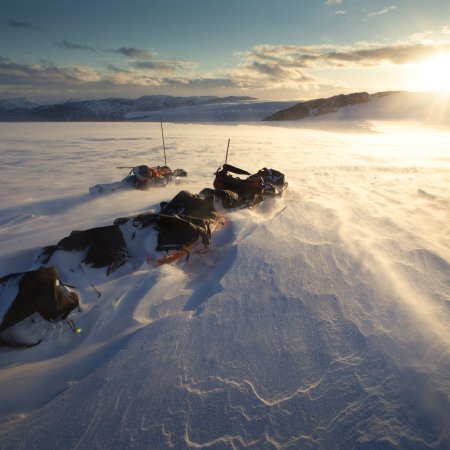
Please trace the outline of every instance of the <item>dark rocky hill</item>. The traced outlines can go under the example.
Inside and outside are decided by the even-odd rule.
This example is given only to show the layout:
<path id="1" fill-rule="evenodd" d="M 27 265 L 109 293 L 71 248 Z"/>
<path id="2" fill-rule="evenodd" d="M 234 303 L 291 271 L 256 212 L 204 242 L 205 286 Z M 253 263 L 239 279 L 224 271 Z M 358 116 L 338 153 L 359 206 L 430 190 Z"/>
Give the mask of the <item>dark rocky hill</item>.
<path id="1" fill-rule="evenodd" d="M 327 98 L 315 99 L 299 103 L 289 108 L 277 112 L 263 119 L 269 121 L 296 120 L 324 115 L 336 112 L 342 107 L 369 102 L 371 96 L 366 92 L 360 92 L 362 93 L 342 94 Z"/>

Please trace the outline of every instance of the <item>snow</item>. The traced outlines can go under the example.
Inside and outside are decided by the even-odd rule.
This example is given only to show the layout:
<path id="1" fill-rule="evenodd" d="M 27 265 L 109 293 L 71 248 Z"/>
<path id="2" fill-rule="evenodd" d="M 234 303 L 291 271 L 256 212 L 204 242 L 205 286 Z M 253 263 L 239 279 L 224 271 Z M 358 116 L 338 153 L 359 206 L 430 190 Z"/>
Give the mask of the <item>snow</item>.
<path id="1" fill-rule="evenodd" d="M 70 315 L 81 332 L 73 334 L 65 323 L 49 324 L 44 342 L 30 349 L 0 349 L 0 445 L 1 449 L 174 448 L 245 448 L 262 449 L 371 448 L 449 448 L 450 372 L 450 181 L 449 130 L 410 123 L 365 120 L 230 124 L 164 124 L 168 166 L 188 170 L 187 180 L 147 191 L 122 191 L 108 195 L 88 195 L 89 186 L 121 180 L 128 171 L 117 166 L 163 163 L 159 123 L 0 123 L 0 192 L 0 276 L 34 267 L 41 247 L 54 244 L 73 230 L 112 224 L 113 219 L 153 210 L 184 188 L 194 193 L 212 185 L 214 171 L 224 160 L 227 142 L 231 138 L 228 162 L 253 172 L 265 166 L 283 171 L 290 186 L 282 198 L 269 199 L 257 207 L 228 212 L 229 224 L 214 236 L 210 251 L 156 269 L 144 260 L 144 249 L 133 249 L 135 258 L 107 278 L 104 268 L 64 274 L 80 295 L 82 311 Z"/>

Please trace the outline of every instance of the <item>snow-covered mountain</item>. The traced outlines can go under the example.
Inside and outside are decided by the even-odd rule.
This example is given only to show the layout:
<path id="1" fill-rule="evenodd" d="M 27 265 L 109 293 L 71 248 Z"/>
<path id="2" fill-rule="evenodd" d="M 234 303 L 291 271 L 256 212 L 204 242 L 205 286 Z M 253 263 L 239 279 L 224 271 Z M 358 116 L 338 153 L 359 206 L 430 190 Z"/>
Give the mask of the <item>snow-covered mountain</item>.
<path id="1" fill-rule="evenodd" d="M 266 101 L 248 97 L 222 97 L 208 96 L 176 97 L 164 95 L 144 96 L 136 99 L 113 98 L 94 100 L 72 100 L 53 104 L 39 105 L 24 99 L 0 100 L 0 121 L 46 121 L 61 122 L 118 121 L 149 122 L 163 120 L 169 122 L 191 123 L 196 122 L 212 123 L 216 122 L 301 121 L 307 124 L 315 124 L 325 121 L 380 120 L 411 120 L 448 126 L 450 122 L 450 103 L 442 93 L 424 92 L 420 93 L 388 91 L 371 94 L 364 92 L 338 95 L 328 98 L 315 99 L 302 102 L 292 101 Z"/>
<path id="2" fill-rule="evenodd" d="M 209 96 L 175 97 L 162 95 L 144 96 L 137 99 L 110 98 L 104 99 L 60 102 L 53 104 L 39 105 L 23 99 L 9 99 L 0 101 L 0 121 L 110 121 L 133 120 L 137 117 L 146 120 L 146 113 L 186 107 L 209 105 L 240 105 L 255 101 L 253 97 L 223 97 Z M 273 112 L 281 106 L 277 102 L 269 111 Z"/>
<path id="3" fill-rule="evenodd" d="M 270 116 L 265 118 L 264 120 L 296 120 L 328 114 L 336 112 L 343 107 L 358 104 L 370 102 L 370 95 L 366 92 L 361 92 L 363 93 L 342 94 L 327 98 L 323 98 L 311 100 L 299 103 L 291 107 L 277 112 Z"/>
<path id="4" fill-rule="evenodd" d="M 125 116 L 126 119 L 134 121 L 159 121 L 161 116 L 164 121 L 189 123 L 196 122 L 212 123 L 215 122 L 255 122 L 263 120 L 267 115 L 286 107 L 292 106 L 296 102 L 278 101 L 265 101 L 251 100 L 249 101 L 233 101 L 210 103 L 173 107 L 161 110 L 153 111 L 133 111 Z"/>
<path id="5" fill-rule="evenodd" d="M 265 121 L 291 121 L 304 120 L 309 121 L 336 120 L 340 121 L 345 120 L 416 120 L 444 125 L 450 125 L 450 103 L 445 95 L 439 92 L 397 92 L 389 91 L 372 94 L 365 92 L 338 95 L 328 98 L 321 98 L 298 103 L 264 118 Z"/>
<path id="6" fill-rule="evenodd" d="M 18 97 L 20 98 L 16 98 L 0 100 L 0 117 L 9 113 L 13 111 L 19 110 L 26 111 L 30 110 L 32 108 L 39 106 L 39 104 L 35 102 L 29 100 L 23 97 Z"/>

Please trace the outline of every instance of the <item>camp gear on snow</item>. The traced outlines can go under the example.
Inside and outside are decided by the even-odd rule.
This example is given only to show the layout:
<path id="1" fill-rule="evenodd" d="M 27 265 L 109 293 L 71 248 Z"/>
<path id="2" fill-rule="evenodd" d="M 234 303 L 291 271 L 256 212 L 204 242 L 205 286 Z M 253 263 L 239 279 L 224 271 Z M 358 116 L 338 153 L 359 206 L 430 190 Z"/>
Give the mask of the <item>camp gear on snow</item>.
<path id="1" fill-rule="evenodd" d="M 170 181 L 171 183 L 173 177 L 187 177 L 187 172 L 182 169 L 176 169 L 173 171 L 167 166 L 160 166 L 152 167 L 145 165 L 140 165 L 138 166 L 119 166 L 118 169 L 131 169 L 128 175 L 120 181 L 103 184 L 98 184 L 89 188 L 90 194 L 111 193 L 120 190 L 133 188 L 134 189 L 145 190 L 154 187 L 165 187 Z"/>
<path id="2" fill-rule="evenodd" d="M 132 217 L 115 219 L 114 223 L 120 226 L 126 238 L 127 245 L 133 247 L 132 253 L 140 251 L 136 244 L 141 240 L 148 242 L 149 233 L 156 232 L 155 249 L 156 254 L 149 249 L 147 261 L 159 264 L 174 262 L 192 249 L 199 240 L 206 247 L 210 244 L 212 232 L 224 225 L 224 218 L 215 212 L 213 195 L 207 198 L 185 191 L 181 191 L 169 202 L 161 202 L 161 213 L 145 213 Z M 157 252 L 171 252 L 171 255 L 160 256 Z M 148 231 L 144 229 L 151 227 Z"/>
<path id="3" fill-rule="evenodd" d="M 69 236 L 62 239 L 55 245 L 44 248 L 43 255 L 46 257 L 42 263 L 47 263 L 55 251 L 61 250 L 70 251 L 87 251 L 81 262 L 96 268 L 103 267 L 107 267 L 107 275 L 114 272 L 127 261 L 127 250 L 125 242 L 119 227 L 116 224 L 111 226 L 99 227 L 81 231 L 73 231 Z"/>
<path id="4" fill-rule="evenodd" d="M 225 164 L 216 171 L 215 178 L 213 185 L 216 190 L 229 190 L 239 195 L 247 205 L 251 206 L 262 201 L 265 196 L 269 196 L 282 195 L 288 184 L 286 183 L 284 174 L 274 169 L 263 168 L 253 175 L 246 171 L 228 164 Z M 234 175 L 248 175 L 244 180 Z"/>
<path id="5" fill-rule="evenodd" d="M 285 175 L 282 173 L 274 169 L 263 168 L 255 174 L 250 176 L 249 178 L 257 177 L 261 177 L 264 182 L 264 196 L 270 196 L 281 195 L 288 185 L 285 181 Z"/>
<path id="6" fill-rule="evenodd" d="M 128 177 L 129 178 L 128 182 L 132 182 L 132 183 L 136 189 L 146 189 L 152 186 L 158 186 L 156 185 L 164 186 L 170 181 L 171 177 L 171 170 L 167 166 L 159 167 L 150 167 L 146 165 L 141 165 L 133 168 L 127 178 L 122 181 L 126 181 Z"/>
<path id="7" fill-rule="evenodd" d="M 40 340 L 33 341 L 33 337 L 27 334 L 27 329 L 18 331 L 18 324 L 37 313 L 47 321 L 55 322 L 66 319 L 72 310 L 79 306 L 78 294 L 69 290 L 60 280 L 58 272 L 55 267 L 44 267 L 32 271 L 10 274 L 0 278 L 0 341 L 3 345 L 22 346 L 36 345 Z"/>
<path id="8" fill-rule="evenodd" d="M 173 170 L 172 172 L 172 176 L 175 177 L 187 177 L 187 175 L 188 175 L 186 171 L 180 168 Z"/>
<path id="9" fill-rule="evenodd" d="M 182 214 L 188 216 L 192 216 L 200 218 L 215 218 L 215 212 L 213 198 L 204 198 L 198 195 L 193 194 L 184 190 L 178 193 L 170 202 L 161 202 L 161 214 L 169 215 Z"/>
<path id="10" fill-rule="evenodd" d="M 200 237 L 204 246 L 209 246 L 211 239 L 211 232 L 208 219 L 184 216 L 159 214 L 158 241 L 157 251 L 164 251 L 185 249 L 196 242 Z"/>
<path id="11" fill-rule="evenodd" d="M 262 202 L 264 195 L 264 184 L 263 179 L 259 176 L 255 176 L 251 177 L 249 172 L 235 167 L 228 164 L 225 164 L 216 171 L 213 185 L 216 190 L 229 190 L 238 194 L 250 206 Z M 243 179 L 233 176 L 233 174 L 238 175 L 247 175 L 247 178 Z"/>
<path id="12" fill-rule="evenodd" d="M 232 191 L 228 190 L 222 190 L 207 188 L 205 188 L 197 194 L 205 199 L 209 197 L 215 200 L 213 201 L 220 201 L 223 208 L 228 209 L 233 208 L 237 208 L 242 206 L 245 204 L 245 200 L 241 198 L 238 194 Z"/>

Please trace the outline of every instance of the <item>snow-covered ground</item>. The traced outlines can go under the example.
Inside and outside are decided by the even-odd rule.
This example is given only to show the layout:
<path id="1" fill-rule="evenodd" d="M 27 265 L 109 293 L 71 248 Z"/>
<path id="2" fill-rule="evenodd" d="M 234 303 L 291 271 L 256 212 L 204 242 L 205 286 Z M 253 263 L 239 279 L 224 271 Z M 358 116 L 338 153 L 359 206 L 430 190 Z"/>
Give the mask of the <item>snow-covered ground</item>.
<path id="1" fill-rule="evenodd" d="M 159 123 L 44 123 L 0 124 L 0 231 L 0 276 L 32 267 L 41 246 L 54 244 L 73 230 L 111 224 L 114 218 L 158 209 L 159 202 L 173 197 L 181 188 L 196 193 L 212 184 L 214 171 L 224 161 L 227 139 L 231 138 L 228 162 L 253 172 L 265 166 L 285 172 L 289 187 L 282 199 L 269 199 L 254 209 L 229 212 L 229 224 L 215 236 L 208 254 L 193 254 L 189 260 L 153 269 L 147 263 L 126 265 L 109 277 L 99 268 L 95 279 L 100 298 L 88 281 L 77 280 L 83 310 L 71 316 L 82 333 L 72 333 L 66 324 L 55 324 L 45 341 L 32 349 L 0 349 L 0 449 L 123 449 L 208 448 L 213 449 L 450 448 L 450 151 L 449 129 L 426 128 L 414 122 L 326 122 L 313 124 L 164 124 L 168 165 L 189 171 L 185 182 L 143 192 L 135 191 L 90 197 L 88 187 L 122 179 L 128 172 L 115 166 L 163 163 Z"/>

